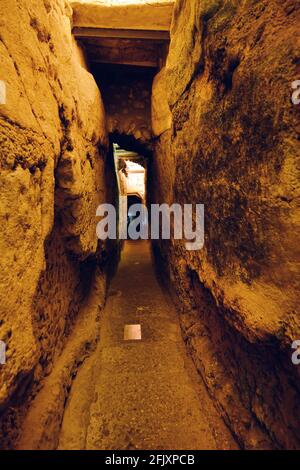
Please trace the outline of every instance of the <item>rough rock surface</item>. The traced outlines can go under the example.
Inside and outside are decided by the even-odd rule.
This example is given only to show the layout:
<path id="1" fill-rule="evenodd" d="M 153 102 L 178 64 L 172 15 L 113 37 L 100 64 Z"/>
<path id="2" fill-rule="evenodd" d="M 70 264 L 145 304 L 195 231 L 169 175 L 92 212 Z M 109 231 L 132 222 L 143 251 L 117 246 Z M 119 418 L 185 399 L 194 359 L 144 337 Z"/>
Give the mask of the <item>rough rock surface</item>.
<path id="1" fill-rule="evenodd" d="M 299 448 L 299 370 L 291 362 L 291 343 L 300 337 L 300 319 L 297 299 L 299 286 L 299 219 L 297 208 L 299 202 L 300 108 L 291 103 L 291 83 L 300 76 L 300 6 L 297 0 L 238 1 L 230 0 L 193 1 L 177 0 L 171 34 L 171 45 L 164 76 L 154 81 L 153 97 L 165 83 L 173 124 L 159 123 L 159 108 L 153 103 L 153 126 L 160 135 L 156 146 L 153 178 L 155 202 L 204 203 L 206 208 L 206 233 L 204 249 L 198 252 L 187 252 L 182 242 L 176 240 L 156 246 L 156 254 L 162 261 L 181 302 L 183 330 L 196 364 L 217 406 L 242 445 L 248 448 L 270 447 Z M 162 103 L 161 116 L 165 114 L 166 102 Z"/>
<path id="2" fill-rule="evenodd" d="M 0 370 L 1 444 L 9 446 L 17 434 L 22 413 L 18 406 L 32 391 L 39 380 L 51 372 L 53 360 L 60 355 L 66 338 L 70 332 L 85 293 L 85 285 L 81 283 L 92 270 L 91 256 L 96 254 L 97 246 L 95 213 L 97 205 L 106 198 L 104 178 L 107 141 L 104 114 L 100 93 L 92 75 L 87 71 L 82 54 L 72 39 L 70 18 L 72 13 L 69 3 L 63 0 L 2 0 L 0 6 L 0 79 L 6 83 L 7 103 L 0 106 L 0 182 L 1 194 L 0 215 L 1 219 L 0 248 L 1 253 L 0 270 L 0 339 L 7 343 L 7 362 Z"/>
<path id="3" fill-rule="evenodd" d="M 36 395 L 23 423 L 21 436 L 17 443 L 16 448 L 19 450 L 53 450 L 57 448 L 61 424 L 65 409 L 65 404 L 67 400 L 74 381 L 81 366 L 87 360 L 94 350 L 98 341 L 100 313 L 102 311 L 105 295 L 105 283 L 103 283 L 103 274 L 99 271 L 92 284 L 90 295 L 83 305 L 76 324 L 62 353 L 56 362 L 52 372 L 45 380 L 41 392 Z"/>
<path id="4" fill-rule="evenodd" d="M 152 89 L 151 106 L 151 116 L 152 132 L 154 137 L 158 137 L 166 131 L 170 130 L 172 122 L 172 117 L 169 105 L 168 103 L 167 86 L 165 71 L 165 68 L 164 68 L 155 76 Z M 161 185 L 158 186 L 161 188 Z"/>

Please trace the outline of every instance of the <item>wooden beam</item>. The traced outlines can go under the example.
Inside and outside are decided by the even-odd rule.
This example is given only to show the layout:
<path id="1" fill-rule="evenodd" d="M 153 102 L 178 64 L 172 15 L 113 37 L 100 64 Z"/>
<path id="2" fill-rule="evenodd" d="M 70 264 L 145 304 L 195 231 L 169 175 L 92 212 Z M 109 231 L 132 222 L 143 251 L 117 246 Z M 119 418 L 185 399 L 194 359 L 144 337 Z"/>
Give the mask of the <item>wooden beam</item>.
<path id="1" fill-rule="evenodd" d="M 75 27 L 73 29 L 73 35 L 77 38 L 81 39 L 88 38 L 110 38 L 133 39 L 145 39 L 157 41 L 170 41 L 170 34 L 168 31 L 142 30 L 119 29 L 99 28 Z"/>
<path id="2" fill-rule="evenodd" d="M 121 65 L 125 65 L 141 67 L 156 68 L 158 68 L 159 64 L 159 62 L 149 61 L 135 61 L 112 59 L 113 60 L 108 59 L 104 59 L 102 60 L 98 58 L 94 57 L 89 57 L 89 59 L 91 63 L 100 64 L 107 64 L 111 65 L 112 64 Z"/>

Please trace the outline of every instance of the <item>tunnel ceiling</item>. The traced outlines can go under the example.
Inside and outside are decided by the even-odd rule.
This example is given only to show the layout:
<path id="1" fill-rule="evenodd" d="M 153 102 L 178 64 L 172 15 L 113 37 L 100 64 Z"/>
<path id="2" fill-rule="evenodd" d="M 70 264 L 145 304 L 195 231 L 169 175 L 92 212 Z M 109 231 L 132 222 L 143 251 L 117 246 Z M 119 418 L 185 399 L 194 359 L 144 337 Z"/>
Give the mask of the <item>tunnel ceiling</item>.
<path id="1" fill-rule="evenodd" d="M 88 59 L 91 64 L 117 64 L 155 68 L 161 68 L 167 53 L 169 42 L 169 34 L 174 2 L 169 0 L 151 1 L 105 1 L 80 0 L 72 2 L 73 12 L 73 35 L 84 45 Z"/>

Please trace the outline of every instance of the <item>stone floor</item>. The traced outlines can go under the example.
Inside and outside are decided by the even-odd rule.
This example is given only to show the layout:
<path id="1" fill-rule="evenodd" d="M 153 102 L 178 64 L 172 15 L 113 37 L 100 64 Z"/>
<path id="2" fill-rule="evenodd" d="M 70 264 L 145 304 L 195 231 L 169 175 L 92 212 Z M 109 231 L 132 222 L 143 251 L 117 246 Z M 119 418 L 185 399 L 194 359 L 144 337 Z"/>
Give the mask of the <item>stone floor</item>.
<path id="1" fill-rule="evenodd" d="M 174 449 L 178 450 L 201 449 L 236 449 L 237 445 L 216 411 L 185 350 L 175 309 L 167 294 L 161 288 L 156 279 L 151 259 L 150 245 L 146 242 L 127 242 L 117 274 L 111 285 L 106 306 L 103 315 L 98 349 L 82 366 L 74 382 L 64 416 L 60 438 L 59 449 L 112 449 L 116 450 L 131 449 Z M 141 340 L 124 340 L 124 329 L 126 325 L 141 325 Z"/>

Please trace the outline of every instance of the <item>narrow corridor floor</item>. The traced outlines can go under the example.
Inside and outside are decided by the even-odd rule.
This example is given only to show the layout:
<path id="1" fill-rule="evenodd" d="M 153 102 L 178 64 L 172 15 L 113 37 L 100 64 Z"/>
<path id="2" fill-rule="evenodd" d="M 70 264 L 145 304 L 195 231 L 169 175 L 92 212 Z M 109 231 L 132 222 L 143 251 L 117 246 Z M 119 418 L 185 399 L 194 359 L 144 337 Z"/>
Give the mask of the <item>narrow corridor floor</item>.
<path id="1" fill-rule="evenodd" d="M 102 316 L 100 338 L 97 350 L 82 366 L 74 382 L 64 416 L 60 438 L 59 449 L 66 449 L 132 450 L 137 449 L 154 450 L 225 449 L 233 449 L 237 447 L 230 433 L 216 411 L 186 352 L 176 312 L 170 299 L 160 286 L 155 276 L 151 258 L 150 245 L 146 242 L 130 242 L 126 243 L 117 274 L 111 285 L 106 306 Z M 141 325 L 141 340 L 124 340 L 124 329 L 126 325 Z"/>

